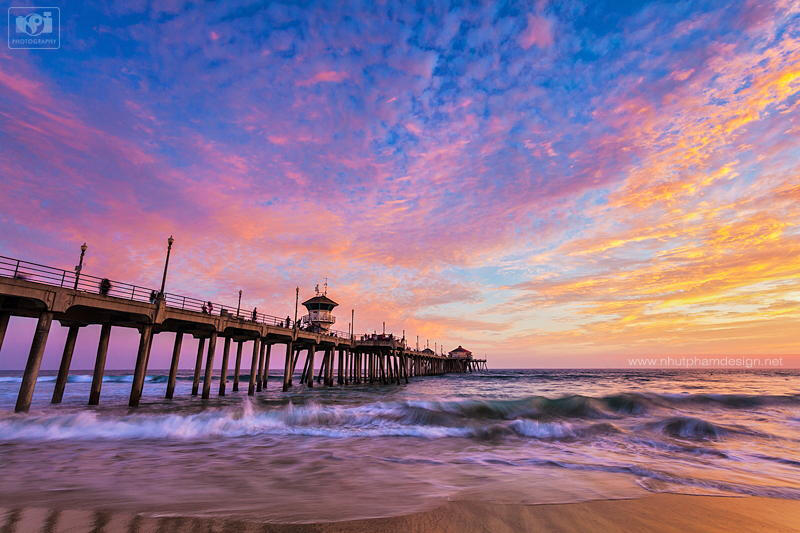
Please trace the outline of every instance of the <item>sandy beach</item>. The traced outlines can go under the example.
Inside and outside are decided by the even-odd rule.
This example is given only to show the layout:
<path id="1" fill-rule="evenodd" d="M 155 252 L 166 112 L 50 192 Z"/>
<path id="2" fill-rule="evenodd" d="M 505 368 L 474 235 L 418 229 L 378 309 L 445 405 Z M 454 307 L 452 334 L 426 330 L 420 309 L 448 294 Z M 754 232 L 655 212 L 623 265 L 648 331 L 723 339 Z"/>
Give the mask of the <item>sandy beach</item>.
<path id="1" fill-rule="evenodd" d="M 448 533 L 544 531 L 551 532 L 593 531 L 614 532 L 652 531 L 657 532 L 717 532 L 750 531 L 779 532 L 800 531 L 800 501 L 755 497 L 721 497 L 668 494 L 657 494 L 636 499 L 624 500 L 601 500 L 577 503 L 549 505 L 506 505 L 472 501 L 450 502 L 430 511 L 400 516 L 350 521 L 307 524 L 277 524 L 219 518 L 167 517 L 147 517 L 134 514 L 105 511 L 53 510 L 34 508 L 1 510 L 3 533 L 24 533 L 33 532 L 60 533 L 89 531 L 109 533 L 184 532 L 204 531 L 215 532 L 235 532 L 303 533 L 307 532 L 346 533 L 440 532 Z"/>

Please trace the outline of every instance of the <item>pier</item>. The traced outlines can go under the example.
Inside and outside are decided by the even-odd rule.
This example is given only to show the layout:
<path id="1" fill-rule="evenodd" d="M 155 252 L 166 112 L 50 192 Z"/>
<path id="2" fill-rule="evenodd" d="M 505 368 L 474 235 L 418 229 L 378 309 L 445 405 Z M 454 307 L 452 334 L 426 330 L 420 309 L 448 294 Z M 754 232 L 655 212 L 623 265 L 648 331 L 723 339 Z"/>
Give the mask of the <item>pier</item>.
<path id="1" fill-rule="evenodd" d="M 485 359 L 452 358 L 430 349 L 411 349 L 405 339 L 391 334 L 354 334 L 351 322 L 350 332 L 311 327 L 322 322 L 334 323 L 329 311 L 312 299 L 304 303 L 310 311 L 306 320 L 283 318 L 258 312 L 163 291 L 168 257 L 160 290 L 83 274 L 80 266 L 73 271 L 0 256 L 0 351 L 11 315 L 37 319 L 15 408 L 18 413 L 29 410 L 50 330 L 54 320 L 68 329 L 51 402 L 57 405 L 62 400 L 78 335 L 82 326 L 101 325 L 89 401 L 90 406 L 99 404 L 110 336 L 114 327 L 136 328 L 140 333 L 137 353 L 131 353 L 134 371 L 128 406 L 137 407 L 141 400 L 154 335 L 168 331 L 175 334 L 166 393 L 167 400 L 173 398 L 176 378 L 186 338 L 196 339 L 192 395 L 207 399 L 212 395 L 213 368 L 217 342 L 224 343 L 217 394 L 224 397 L 228 392 L 228 372 L 232 371 L 232 392 L 239 392 L 243 357 L 249 357 L 250 369 L 246 392 L 251 396 L 266 390 L 272 345 L 282 344 L 286 347 L 282 391 L 290 391 L 302 354 L 306 357 L 299 381 L 308 387 L 318 385 L 330 387 L 364 384 L 402 384 L 414 377 L 479 371 L 487 368 Z M 319 353 L 321 365 L 316 377 L 314 363 Z M 235 343 L 235 354 L 232 370 L 231 353 Z"/>

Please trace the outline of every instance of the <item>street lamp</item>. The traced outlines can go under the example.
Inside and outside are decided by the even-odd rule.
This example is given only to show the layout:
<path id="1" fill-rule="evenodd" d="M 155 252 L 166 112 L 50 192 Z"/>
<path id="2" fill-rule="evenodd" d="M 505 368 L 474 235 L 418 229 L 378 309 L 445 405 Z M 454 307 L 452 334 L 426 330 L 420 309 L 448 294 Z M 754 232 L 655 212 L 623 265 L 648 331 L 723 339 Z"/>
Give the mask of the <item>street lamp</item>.
<path id="1" fill-rule="evenodd" d="M 298 329 L 297 328 L 297 316 L 298 312 L 299 292 L 299 287 L 300 286 L 296 287 L 296 298 L 294 316 L 294 330 Z"/>
<path id="2" fill-rule="evenodd" d="M 164 297 L 165 285 L 168 267 L 171 250 L 171 248 L 174 242 L 174 238 L 171 234 L 167 241 L 168 242 L 168 246 L 165 263 L 164 271 L 163 273 L 160 294 L 162 298 Z"/>
<path id="3" fill-rule="evenodd" d="M 239 290 L 238 293 L 238 298 L 237 311 L 236 315 L 238 319 L 240 311 L 242 295 L 242 290 Z"/>
<path id="4" fill-rule="evenodd" d="M 85 253 L 88 247 L 85 242 L 80 247 L 81 251 L 79 263 L 75 268 L 75 275 L 74 290 L 78 289 L 79 278 L 83 263 Z"/>

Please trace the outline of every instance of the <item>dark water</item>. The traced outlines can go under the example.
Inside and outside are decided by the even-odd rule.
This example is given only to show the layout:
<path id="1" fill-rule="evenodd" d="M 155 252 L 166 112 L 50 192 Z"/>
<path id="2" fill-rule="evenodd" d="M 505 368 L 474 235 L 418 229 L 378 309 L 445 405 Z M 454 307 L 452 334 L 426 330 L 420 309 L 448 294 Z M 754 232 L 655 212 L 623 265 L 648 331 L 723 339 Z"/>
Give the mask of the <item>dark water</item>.
<path id="1" fill-rule="evenodd" d="M 191 376 L 182 372 L 173 402 L 163 400 L 165 373 L 152 372 L 147 381 L 143 406 L 134 412 L 126 409 L 131 373 L 113 373 L 105 379 L 100 408 L 85 407 L 91 379 L 88 373 L 72 376 L 62 406 L 49 406 L 54 377 L 44 375 L 38 383 L 33 407 L 28 415 L 12 414 L 20 374 L 0 374 L 0 499 L 7 505 L 133 510 L 155 515 L 225 515 L 285 522 L 328 520 L 393 515 L 432 507 L 447 499 L 482 499 L 504 502 L 539 503 L 637 496 L 647 491 L 766 496 L 800 499 L 800 374 L 796 371 L 570 371 L 499 370 L 476 374 L 418 378 L 404 386 L 295 389 L 286 395 L 280 392 L 278 375 L 272 376 L 268 391 L 252 399 L 242 392 L 204 402 L 190 396 Z"/>

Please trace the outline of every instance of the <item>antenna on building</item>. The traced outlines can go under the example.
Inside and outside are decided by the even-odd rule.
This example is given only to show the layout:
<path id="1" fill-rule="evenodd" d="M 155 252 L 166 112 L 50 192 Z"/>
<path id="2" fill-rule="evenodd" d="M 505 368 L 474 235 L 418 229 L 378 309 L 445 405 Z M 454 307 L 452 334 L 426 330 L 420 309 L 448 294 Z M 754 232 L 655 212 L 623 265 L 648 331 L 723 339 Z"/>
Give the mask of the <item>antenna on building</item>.
<path id="1" fill-rule="evenodd" d="M 328 279 L 326 276 L 324 279 L 323 288 L 321 292 L 320 288 L 320 284 L 318 282 L 315 286 L 315 290 L 316 296 L 327 296 L 328 284 Z"/>

